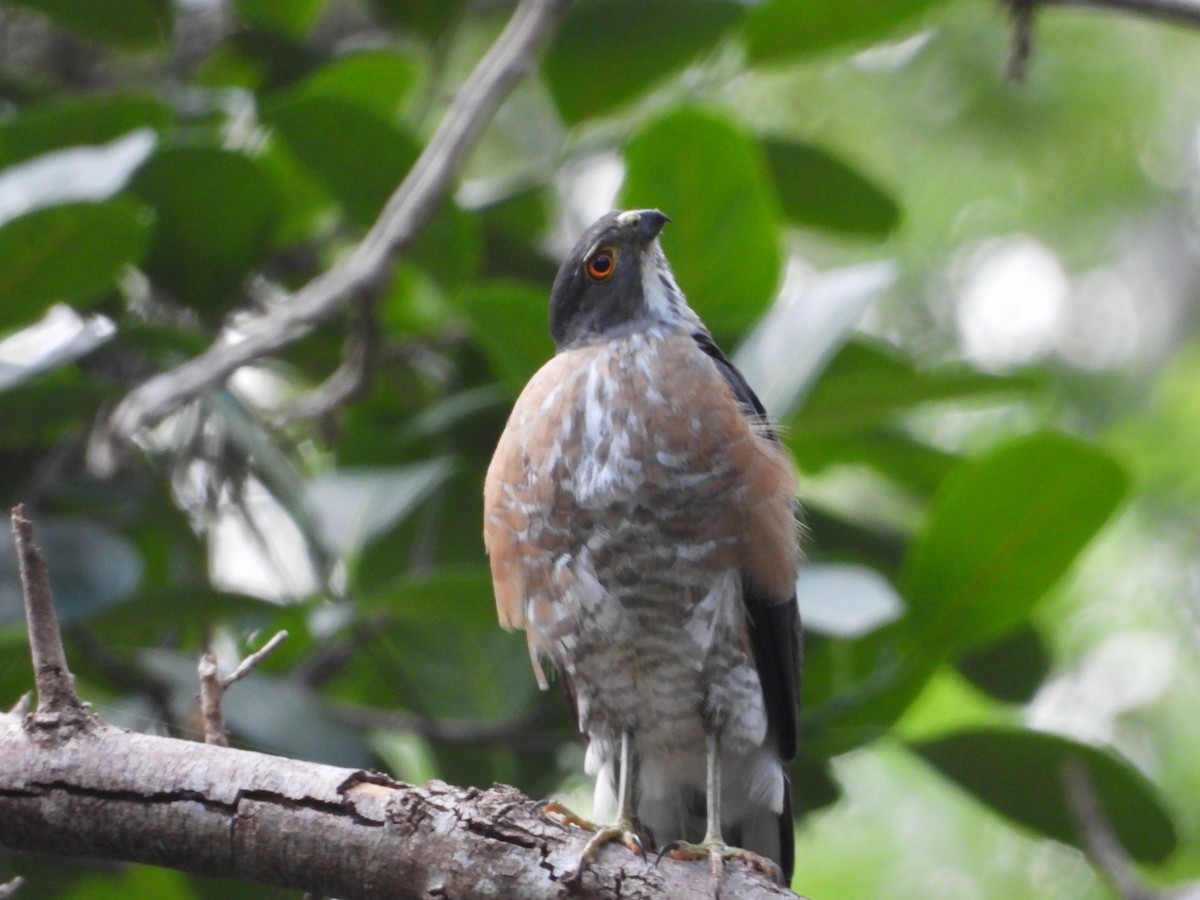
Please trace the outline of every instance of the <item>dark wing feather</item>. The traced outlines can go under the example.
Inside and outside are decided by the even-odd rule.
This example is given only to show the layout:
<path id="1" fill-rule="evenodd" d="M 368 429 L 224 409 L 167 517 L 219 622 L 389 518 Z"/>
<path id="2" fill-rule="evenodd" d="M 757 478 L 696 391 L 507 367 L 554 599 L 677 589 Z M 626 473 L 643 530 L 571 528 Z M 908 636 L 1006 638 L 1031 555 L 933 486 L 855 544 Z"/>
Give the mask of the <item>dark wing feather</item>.
<path id="1" fill-rule="evenodd" d="M 781 759 L 789 762 L 795 758 L 798 738 L 799 686 L 801 655 L 801 627 L 795 595 L 787 598 L 766 594 L 752 583 L 746 582 L 743 594 L 749 620 L 749 633 L 763 691 L 769 726 L 775 737 Z M 764 423 L 763 433 L 778 444 L 778 436 L 768 423 L 766 412 L 761 402 L 738 369 L 730 362 L 706 331 L 697 331 L 692 336 L 698 345 L 713 361 L 731 388 L 748 418 Z"/>
<path id="2" fill-rule="evenodd" d="M 729 385 L 747 417 L 763 426 L 762 433 L 778 444 L 778 435 L 771 425 L 765 409 L 761 402 L 739 370 L 730 362 L 707 331 L 697 331 L 691 336 L 701 349 L 710 357 Z"/>

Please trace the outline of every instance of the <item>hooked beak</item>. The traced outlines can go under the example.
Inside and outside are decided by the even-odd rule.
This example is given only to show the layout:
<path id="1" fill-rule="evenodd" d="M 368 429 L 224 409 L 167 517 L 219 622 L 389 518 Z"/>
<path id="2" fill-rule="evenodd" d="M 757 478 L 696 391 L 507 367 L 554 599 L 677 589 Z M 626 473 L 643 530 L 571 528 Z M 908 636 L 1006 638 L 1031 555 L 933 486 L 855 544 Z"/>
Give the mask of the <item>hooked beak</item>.
<path id="1" fill-rule="evenodd" d="M 624 228 L 635 229 L 639 240 L 642 244 L 647 244 L 658 236 L 665 224 L 671 221 L 670 217 L 656 209 L 643 209 L 626 211 L 620 215 L 618 221 Z"/>

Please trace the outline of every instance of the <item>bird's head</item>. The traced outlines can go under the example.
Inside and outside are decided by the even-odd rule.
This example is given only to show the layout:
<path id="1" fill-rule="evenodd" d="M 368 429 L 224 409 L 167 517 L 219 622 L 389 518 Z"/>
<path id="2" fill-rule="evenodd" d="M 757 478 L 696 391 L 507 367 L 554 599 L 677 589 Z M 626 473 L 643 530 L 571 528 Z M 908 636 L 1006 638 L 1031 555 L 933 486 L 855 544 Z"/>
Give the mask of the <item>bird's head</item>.
<path id="1" fill-rule="evenodd" d="M 654 323 L 682 320 L 692 315 L 675 281 L 657 238 L 669 218 L 656 209 L 608 212 L 588 229 L 565 259 L 554 282 L 550 299 L 550 329 L 558 350 L 635 331 Z"/>

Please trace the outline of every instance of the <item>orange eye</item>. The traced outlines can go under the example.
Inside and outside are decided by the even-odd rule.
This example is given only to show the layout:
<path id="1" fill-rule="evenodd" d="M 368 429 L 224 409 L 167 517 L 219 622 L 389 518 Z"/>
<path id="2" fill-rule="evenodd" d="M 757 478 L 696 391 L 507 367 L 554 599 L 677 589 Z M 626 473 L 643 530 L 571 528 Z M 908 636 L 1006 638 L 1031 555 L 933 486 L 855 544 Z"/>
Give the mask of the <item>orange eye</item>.
<path id="1" fill-rule="evenodd" d="M 589 277 L 595 281 L 605 281 L 615 272 L 615 253 L 608 249 L 601 249 L 587 259 L 585 268 Z"/>

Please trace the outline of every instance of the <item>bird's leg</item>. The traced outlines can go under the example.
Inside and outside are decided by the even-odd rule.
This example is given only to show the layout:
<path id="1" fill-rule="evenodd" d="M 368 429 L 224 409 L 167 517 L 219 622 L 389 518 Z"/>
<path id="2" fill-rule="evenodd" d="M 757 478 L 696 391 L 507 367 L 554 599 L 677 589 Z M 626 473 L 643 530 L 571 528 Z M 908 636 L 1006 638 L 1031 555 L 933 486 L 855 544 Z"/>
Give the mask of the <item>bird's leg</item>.
<path id="1" fill-rule="evenodd" d="M 698 845 L 681 840 L 665 844 L 659 852 L 659 858 L 666 853 L 677 859 L 709 859 L 712 879 L 712 892 L 714 900 L 720 900 L 724 860 L 728 858 L 740 858 L 756 868 L 772 876 L 777 883 L 783 884 L 783 873 L 779 866 L 771 860 L 758 854 L 726 844 L 722 836 L 720 809 L 721 785 L 721 771 L 719 731 L 714 730 L 706 736 L 707 765 L 706 770 L 706 806 L 707 812 L 705 836 Z"/>
<path id="2" fill-rule="evenodd" d="M 575 871 L 567 877 L 567 881 L 578 881 L 587 866 L 595 861 L 600 848 L 605 844 L 618 841 L 624 844 L 633 852 L 645 857 L 644 846 L 634 827 L 633 818 L 633 786 L 631 741 L 627 732 L 623 732 L 620 739 L 618 790 L 618 818 L 613 824 L 602 827 L 581 818 L 557 804 L 549 803 L 543 805 L 543 811 L 554 814 L 562 820 L 594 832 L 582 851 Z"/>

